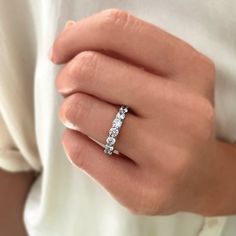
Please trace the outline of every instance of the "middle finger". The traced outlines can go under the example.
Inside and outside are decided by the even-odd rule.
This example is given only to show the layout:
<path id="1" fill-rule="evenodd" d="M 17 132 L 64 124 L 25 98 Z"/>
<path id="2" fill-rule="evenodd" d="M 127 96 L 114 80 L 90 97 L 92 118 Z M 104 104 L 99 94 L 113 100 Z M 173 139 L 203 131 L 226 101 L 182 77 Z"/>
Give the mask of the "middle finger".
<path id="1" fill-rule="evenodd" d="M 149 116 L 153 109 L 152 100 L 152 95 L 158 93 L 165 83 L 171 82 L 171 81 L 150 73 L 142 69 L 122 61 L 110 57 L 97 52 L 88 51 L 79 54 L 61 70 L 57 77 L 56 83 L 58 91 L 64 95 L 68 96 L 70 94 L 77 92 L 83 92 L 97 97 L 110 103 L 118 105 L 122 104 L 131 107 L 133 112 L 140 116 Z"/>

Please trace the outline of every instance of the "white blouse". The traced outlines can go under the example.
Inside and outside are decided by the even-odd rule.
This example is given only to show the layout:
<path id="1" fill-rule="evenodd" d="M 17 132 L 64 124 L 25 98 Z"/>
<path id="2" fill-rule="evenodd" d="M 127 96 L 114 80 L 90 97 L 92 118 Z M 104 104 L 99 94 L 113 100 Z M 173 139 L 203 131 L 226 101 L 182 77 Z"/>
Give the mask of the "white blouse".
<path id="1" fill-rule="evenodd" d="M 180 213 L 169 216 L 146 216 L 134 215 L 118 203 L 97 183 L 82 171 L 71 165 L 65 155 L 60 143 L 61 134 L 64 127 L 58 120 L 57 114 L 61 98 L 55 89 L 54 83 L 58 68 L 48 60 L 47 53 L 57 34 L 63 27 L 67 20 L 77 20 L 106 8 L 119 8 L 127 10 L 133 14 L 150 22 L 183 39 L 213 60 L 216 64 L 217 72 L 215 101 L 217 122 L 216 127 L 218 136 L 229 142 L 236 142 L 236 0 L 230 0 L 142 0 L 30 0 L 18 1 L 0 1 L 0 154 L 0 167 L 9 171 L 25 171 L 33 169 L 41 173 L 32 187 L 27 200 L 24 213 L 25 224 L 30 236 L 163 236 L 231 236 L 236 235 L 236 216 L 226 217 L 203 217 L 199 215 L 184 213 Z"/>

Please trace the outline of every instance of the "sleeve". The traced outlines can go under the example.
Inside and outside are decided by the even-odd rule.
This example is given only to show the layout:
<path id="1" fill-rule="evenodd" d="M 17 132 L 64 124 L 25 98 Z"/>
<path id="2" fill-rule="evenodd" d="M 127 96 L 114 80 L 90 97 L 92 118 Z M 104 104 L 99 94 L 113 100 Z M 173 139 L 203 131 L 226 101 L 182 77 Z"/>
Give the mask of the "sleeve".
<path id="1" fill-rule="evenodd" d="M 31 170 L 40 171 L 41 167 L 41 162 L 38 154 L 34 120 L 34 75 L 36 56 L 36 49 L 37 45 L 35 41 L 34 26 L 31 9 L 29 4 L 24 7 L 19 3 L 20 8 L 15 6 L 16 2 L 8 2 L 0 0 L 0 13 L 1 17 L 0 26 L 0 168 L 12 172 L 27 171 Z M 13 13 L 15 17 L 9 17 Z"/>
<path id="2" fill-rule="evenodd" d="M 5 124 L 1 115 L 0 113 L 0 168 L 5 169 L 3 170 L 14 172 L 23 171 L 27 171 L 32 170 L 32 168 L 27 161 L 24 160 L 24 158 L 20 152 L 17 148 Z"/>

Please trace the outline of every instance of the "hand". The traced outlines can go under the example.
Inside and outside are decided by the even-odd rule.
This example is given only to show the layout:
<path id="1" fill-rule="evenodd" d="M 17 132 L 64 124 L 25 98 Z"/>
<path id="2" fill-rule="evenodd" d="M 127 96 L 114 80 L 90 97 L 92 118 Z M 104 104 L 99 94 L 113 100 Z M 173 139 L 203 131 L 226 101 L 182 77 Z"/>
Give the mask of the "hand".
<path id="1" fill-rule="evenodd" d="M 174 213 L 180 211 L 186 211 L 209 215 L 216 214 L 215 204 L 218 199 L 214 196 L 219 192 L 219 163 L 215 155 L 217 143 L 214 128 L 214 110 L 213 105 L 215 70 L 212 61 L 181 40 L 156 27 L 120 10 L 111 9 L 104 11 L 73 24 L 66 28 L 57 38 L 52 48 L 51 59 L 56 64 L 66 64 L 61 70 L 57 77 L 56 85 L 58 90 L 65 98 L 60 110 L 60 119 L 69 128 L 65 130 L 62 140 L 67 155 L 74 163 L 102 185 L 108 192 L 124 206 L 134 213 L 152 215 Z M 120 105 L 128 105 L 131 111 L 125 119 L 116 143 L 116 148 L 121 154 L 113 154 L 111 158 L 107 157 L 100 145 L 94 140 L 104 144 L 113 119 Z"/>

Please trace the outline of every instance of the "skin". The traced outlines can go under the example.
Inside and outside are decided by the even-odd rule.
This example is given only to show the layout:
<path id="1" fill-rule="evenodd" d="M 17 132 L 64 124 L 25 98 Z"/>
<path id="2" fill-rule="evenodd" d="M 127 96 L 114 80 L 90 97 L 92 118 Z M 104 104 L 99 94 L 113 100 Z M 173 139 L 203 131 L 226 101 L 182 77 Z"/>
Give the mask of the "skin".
<path id="1" fill-rule="evenodd" d="M 30 188 L 36 176 L 34 172 L 14 173 L 16 174 L 6 172 L 0 169 L 0 192 L 1 190 L 0 199 L 0 235 L 11 236 L 15 235 L 20 236 L 25 236 L 27 235 L 23 221 L 23 211 L 25 203 L 26 198 Z"/>
<path id="2" fill-rule="evenodd" d="M 212 61 L 186 43 L 161 29 L 123 11 L 115 9 L 110 9 L 101 12 L 77 22 L 69 22 L 56 39 L 50 53 L 50 60 L 56 64 L 64 64 L 56 79 L 56 88 L 65 98 L 60 108 L 59 115 L 60 119 L 67 127 L 62 138 L 62 143 L 67 155 L 74 164 L 89 175 L 105 188 L 113 197 L 132 212 L 136 214 L 154 215 L 169 214 L 181 211 L 192 212 L 208 216 L 232 214 L 236 214 L 236 191 L 235 187 L 236 171 L 236 147 L 217 139 L 215 133 L 214 92 L 215 69 Z M 113 154 L 110 158 L 105 155 L 102 148 L 96 141 L 104 144 L 110 127 L 118 108 L 120 104 L 129 106 L 130 110 L 125 119 L 116 143 L 116 149 L 121 153 Z"/>

